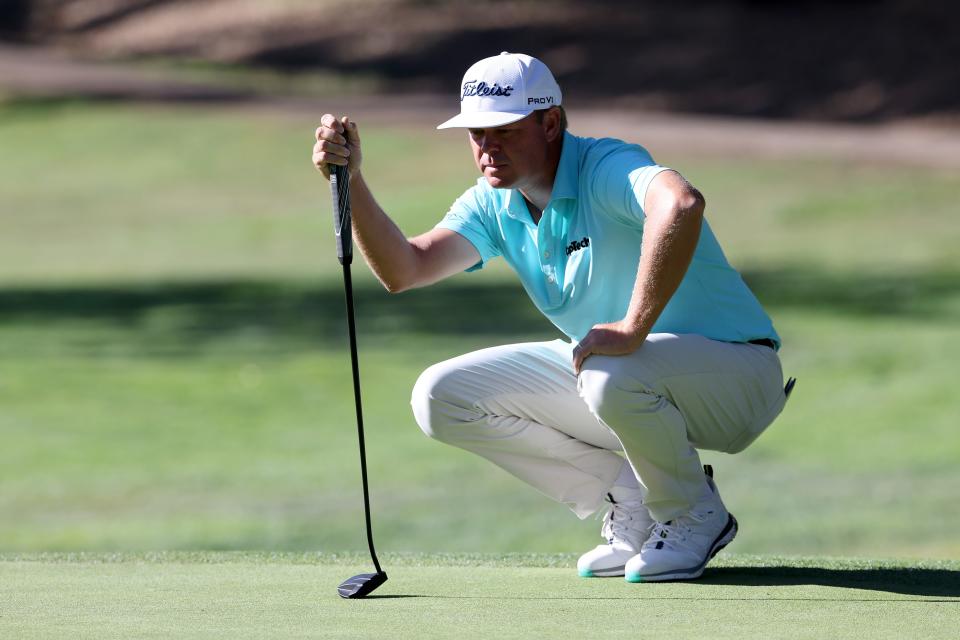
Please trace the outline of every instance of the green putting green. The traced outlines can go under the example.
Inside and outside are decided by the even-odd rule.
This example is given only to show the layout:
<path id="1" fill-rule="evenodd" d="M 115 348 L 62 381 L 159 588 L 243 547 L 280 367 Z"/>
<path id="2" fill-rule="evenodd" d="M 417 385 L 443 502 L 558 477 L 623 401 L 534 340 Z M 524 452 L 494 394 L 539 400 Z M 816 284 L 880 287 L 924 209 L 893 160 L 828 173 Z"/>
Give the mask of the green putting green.
<path id="1" fill-rule="evenodd" d="M 630 584 L 619 578 L 587 579 L 576 577 L 575 556 L 514 554 L 500 556 L 387 554 L 382 558 L 390 579 L 366 600 L 343 600 L 335 594 L 338 582 L 371 567 L 362 554 L 191 553 L 139 554 L 45 554 L 0 556 L 0 637 L 25 639 L 58 637 L 107 639 L 112 638 L 556 638 L 664 637 L 745 638 L 953 638 L 960 620 L 960 561 L 910 562 L 738 555 L 719 556 L 700 581 L 689 583 Z"/>

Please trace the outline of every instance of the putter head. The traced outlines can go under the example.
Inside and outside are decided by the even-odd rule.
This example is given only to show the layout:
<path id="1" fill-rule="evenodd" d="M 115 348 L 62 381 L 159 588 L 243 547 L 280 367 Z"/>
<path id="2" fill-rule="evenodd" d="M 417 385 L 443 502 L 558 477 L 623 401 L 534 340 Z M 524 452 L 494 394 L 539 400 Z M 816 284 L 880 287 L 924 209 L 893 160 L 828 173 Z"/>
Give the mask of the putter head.
<path id="1" fill-rule="evenodd" d="M 359 574 L 350 578 L 338 586 L 338 593 L 342 598 L 351 599 L 363 598 L 380 586 L 387 580 L 387 574 L 381 571 L 376 573 Z"/>

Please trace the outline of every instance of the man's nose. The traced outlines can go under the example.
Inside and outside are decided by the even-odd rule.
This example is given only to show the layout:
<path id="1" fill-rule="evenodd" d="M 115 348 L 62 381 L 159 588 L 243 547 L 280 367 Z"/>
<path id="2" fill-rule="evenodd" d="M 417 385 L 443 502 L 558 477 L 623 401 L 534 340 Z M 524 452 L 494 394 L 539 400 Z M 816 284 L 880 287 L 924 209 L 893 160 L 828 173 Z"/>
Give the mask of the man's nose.
<path id="1" fill-rule="evenodd" d="M 494 136 L 485 133 L 479 142 L 479 146 L 482 152 L 489 154 L 492 151 L 499 151 L 499 143 Z"/>

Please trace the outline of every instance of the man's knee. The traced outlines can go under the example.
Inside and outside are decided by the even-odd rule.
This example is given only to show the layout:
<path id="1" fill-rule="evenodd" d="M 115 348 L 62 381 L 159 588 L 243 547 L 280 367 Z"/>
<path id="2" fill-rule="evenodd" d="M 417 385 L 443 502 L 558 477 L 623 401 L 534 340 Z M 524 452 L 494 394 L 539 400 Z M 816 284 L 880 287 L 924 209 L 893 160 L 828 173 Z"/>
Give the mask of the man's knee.
<path id="1" fill-rule="evenodd" d="M 579 378 L 578 386 L 580 395 L 593 415 L 612 428 L 619 426 L 629 416 L 657 411 L 665 400 L 650 383 L 624 371 L 613 356 L 593 356 L 587 360 Z"/>
<path id="2" fill-rule="evenodd" d="M 455 442 L 461 438 L 464 432 L 464 426 L 483 417 L 463 398 L 464 384 L 459 373 L 442 362 L 427 368 L 419 377 L 412 391 L 411 404 L 415 419 L 423 432 L 431 438 L 448 443 Z"/>

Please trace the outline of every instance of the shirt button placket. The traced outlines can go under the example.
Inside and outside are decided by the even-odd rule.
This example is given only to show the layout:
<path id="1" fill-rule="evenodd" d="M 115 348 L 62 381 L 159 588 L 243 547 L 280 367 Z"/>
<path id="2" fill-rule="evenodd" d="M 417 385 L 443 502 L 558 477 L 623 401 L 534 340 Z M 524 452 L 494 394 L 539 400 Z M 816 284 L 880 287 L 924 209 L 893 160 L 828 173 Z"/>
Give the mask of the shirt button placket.
<path id="1" fill-rule="evenodd" d="M 554 273 L 555 273 L 555 269 L 553 265 L 547 262 L 552 254 L 550 249 L 544 250 L 542 255 L 544 260 L 543 265 L 543 270 L 547 277 L 546 279 L 549 284 L 554 284 L 556 280 Z"/>
<path id="2" fill-rule="evenodd" d="M 549 206 L 544 210 L 541 222 L 538 226 L 538 245 L 542 247 L 541 256 L 541 263 L 546 282 L 549 286 L 547 288 L 548 299 L 550 304 L 556 304 L 559 299 L 559 293 L 556 287 L 557 280 L 556 269 L 551 260 L 553 253 L 550 248 L 543 248 L 551 246 L 555 236 L 551 230 L 551 222 L 553 219 L 553 209 Z"/>

